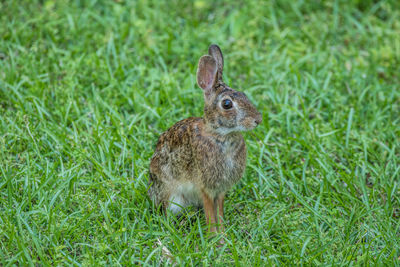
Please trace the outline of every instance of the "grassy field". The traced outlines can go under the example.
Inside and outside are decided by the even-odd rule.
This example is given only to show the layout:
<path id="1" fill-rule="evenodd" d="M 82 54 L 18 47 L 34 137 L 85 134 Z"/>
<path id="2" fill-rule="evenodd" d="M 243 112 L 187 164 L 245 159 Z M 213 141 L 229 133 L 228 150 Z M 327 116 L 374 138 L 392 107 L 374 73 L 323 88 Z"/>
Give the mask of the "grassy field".
<path id="1" fill-rule="evenodd" d="M 274 265 L 400 265 L 400 1 L 394 1 L 176 1 L 95 1 L 6 1 L 0 3 L 0 265 L 130 265 L 153 265 L 172 263 L 179 265 L 249 266 Z M 154 213 L 146 193 L 149 161 L 159 135 L 177 121 L 190 116 L 201 116 L 203 107 L 202 91 L 196 84 L 195 74 L 199 57 L 205 54 L 210 43 L 218 43 L 225 55 L 225 81 L 234 88 L 244 91 L 263 114 L 263 122 L 254 132 L 244 134 L 249 149 L 245 177 L 227 194 L 225 246 L 217 246 L 215 238 L 208 236 L 203 214 L 192 211 L 179 219 Z"/>

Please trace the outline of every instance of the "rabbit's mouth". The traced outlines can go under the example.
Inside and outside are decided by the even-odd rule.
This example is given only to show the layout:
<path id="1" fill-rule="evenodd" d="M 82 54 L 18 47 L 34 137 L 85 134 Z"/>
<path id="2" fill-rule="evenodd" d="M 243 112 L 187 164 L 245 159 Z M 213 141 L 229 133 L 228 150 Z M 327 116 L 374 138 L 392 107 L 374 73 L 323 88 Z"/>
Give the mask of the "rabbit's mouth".
<path id="1" fill-rule="evenodd" d="M 234 127 L 229 128 L 225 127 L 220 127 L 216 129 L 216 131 L 218 134 L 225 135 L 236 132 L 239 132 L 250 131 L 257 127 L 258 123 L 257 124 L 254 120 L 253 122 L 250 122 L 242 123 Z"/>

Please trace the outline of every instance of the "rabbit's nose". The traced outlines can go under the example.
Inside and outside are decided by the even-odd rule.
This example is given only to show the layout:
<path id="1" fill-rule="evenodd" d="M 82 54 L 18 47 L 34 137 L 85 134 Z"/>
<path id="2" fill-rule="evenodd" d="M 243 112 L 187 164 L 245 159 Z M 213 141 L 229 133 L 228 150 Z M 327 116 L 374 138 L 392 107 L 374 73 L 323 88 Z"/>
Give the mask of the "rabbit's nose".
<path id="1" fill-rule="evenodd" d="M 257 125 L 261 123 L 262 121 L 262 116 L 260 115 L 255 118 L 255 122 Z"/>

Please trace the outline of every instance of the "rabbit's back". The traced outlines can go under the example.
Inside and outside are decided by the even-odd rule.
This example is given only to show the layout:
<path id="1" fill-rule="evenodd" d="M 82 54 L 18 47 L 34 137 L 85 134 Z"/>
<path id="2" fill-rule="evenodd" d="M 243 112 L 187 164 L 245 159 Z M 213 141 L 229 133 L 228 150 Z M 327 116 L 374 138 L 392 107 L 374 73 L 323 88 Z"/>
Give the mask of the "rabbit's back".
<path id="1" fill-rule="evenodd" d="M 173 180 L 185 177 L 190 178 L 194 166 L 192 146 L 191 144 L 193 137 L 193 131 L 198 131 L 198 129 L 202 123 L 202 118 L 192 117 L 178 122 L 160 136 L 154 153 L 150 163 L 150 172 L 158 178 L 164 181 Z"/>

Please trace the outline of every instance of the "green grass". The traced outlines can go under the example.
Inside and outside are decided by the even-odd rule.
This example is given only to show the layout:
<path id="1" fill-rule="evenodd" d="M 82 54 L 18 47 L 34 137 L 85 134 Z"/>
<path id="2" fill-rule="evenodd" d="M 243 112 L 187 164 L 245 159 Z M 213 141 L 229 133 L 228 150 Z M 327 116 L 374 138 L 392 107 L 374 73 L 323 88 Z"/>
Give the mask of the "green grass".
<path id="1" fill-rule="evenodd" d="M 98 264 L 127 265 L 154 265 L 172 263 L 179 265 L 320 265 L 400 265 L 400 5 L 398 1 L 215 1 L 57 1 L 6 1 L 0 3 L 0 265 L 94 265 Z M 177 121 L 190 116 L 201 116 L 203 107 L 202 93 L 195 80 L 197 62 L 211 43 L 219 44 L 225 56 L 225 80 L 231 86 L 245 92 L 263 114 L 263 123 L 254 132 L 245 134 L 248 150 L 247 168 L 243 179 L 228 193 L 226 203 L 226 244 L 220 247 L 208 236 L 202 213 L 191 212 L 179 219 L 154 213 L 146 194 L 149 161 L 159 135 Z"/>

